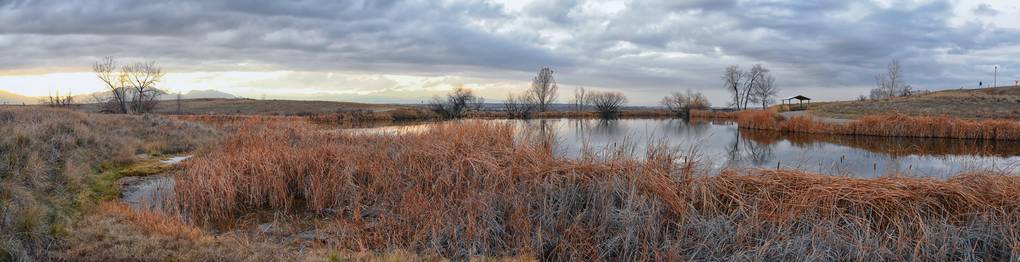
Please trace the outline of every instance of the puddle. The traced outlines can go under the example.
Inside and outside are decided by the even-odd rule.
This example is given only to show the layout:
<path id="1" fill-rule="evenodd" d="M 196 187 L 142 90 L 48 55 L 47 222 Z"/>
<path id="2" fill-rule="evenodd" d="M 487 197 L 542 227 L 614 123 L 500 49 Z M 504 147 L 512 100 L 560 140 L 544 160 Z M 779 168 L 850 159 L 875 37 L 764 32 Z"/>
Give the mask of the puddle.
<path id="1" fill-rule="evenodd" d="M 189 156 L 179 156 L 170 158 L 165 160 L 161 160 L 160 162 L 164 164 L 168 164 L 173 165 L 178 164 L 183 161 L 192 157 L 193 156 L 187 155 Z"/>
<path id="2" fill-rule="evenodd" d="M 169 177 L 158 175 L 153 176 L 141 177 L 129 177 L 121 180 L 121 200 L 126 203 L 134 210 L 163 210 L 163 200 L 168 198 L 172 191 L 175 182 Z"/>
<path id="3" fill-rule="evenodd" d="M 125 177 L 118 180 L 121 191 L 121 200 L 126 203 L 134 210 L 163 210 L 163 200 L 168 199 L 175 184 L 174 180 L 169 177 L 161 175 L 154 175 L 142 177 Z M 192 157 L 190 156 L 178 156 L 160 161 L 161 163 L 171 165 L 176 165 Z"/>

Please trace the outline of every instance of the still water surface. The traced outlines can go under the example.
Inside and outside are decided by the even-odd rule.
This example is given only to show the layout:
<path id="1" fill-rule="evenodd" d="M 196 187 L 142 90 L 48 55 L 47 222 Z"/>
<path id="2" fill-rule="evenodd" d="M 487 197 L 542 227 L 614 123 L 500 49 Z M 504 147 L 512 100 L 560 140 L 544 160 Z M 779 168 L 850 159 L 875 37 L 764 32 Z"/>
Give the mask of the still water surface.
<path id="1" fill-rule="evenodd" d="M 575 158 L 586 144 L 589 149 L 626 148 L 636 157 L 642 157 L 650 144 L 664 144 L 684 153 L 697 152 L 702 162 L 712 169 L 737 168 L 773 168 L 796 169 L 827 174 L 872 177 L 893 174 L 944 177 L 969 171 L 990 170 L 1013 172 L 1020 170 L 1020 143 L 1012 141 L 999 141 L 826 135 L 810 134 L 796 134 L 740 129 L 733 122 L 715 121 L 685 121 L 681 119 L 627 119 L 611 120 L 585 119 L 535 119 L 531 120 L 483 120 L 515 123 L 519 128 L 554 136 L 556 140 L 556 153 Z M 434 122 L 413 125 L 360 128 L 348 129 L 352 132 L 367 133 L 412 132 L 423 130 Z"/>

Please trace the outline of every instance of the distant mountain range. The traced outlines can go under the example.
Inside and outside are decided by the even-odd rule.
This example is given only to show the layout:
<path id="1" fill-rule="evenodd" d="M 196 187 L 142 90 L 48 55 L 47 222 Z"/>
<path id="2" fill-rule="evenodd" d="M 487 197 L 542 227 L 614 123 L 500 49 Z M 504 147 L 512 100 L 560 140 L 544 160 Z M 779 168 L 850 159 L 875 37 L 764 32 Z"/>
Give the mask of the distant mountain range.
<path id="1" fill-rule="evenodd" d="M 7 104 L 35 104 L 39 102 L 40 98 L 24 96 L 17 94 L 5 91 L 0 90 L 0 105 Z"/>
<path id="2" fill-rule="evenodd" d="M 231 99 L 240 98 L 240 97 L 227 93 L 215 90 L 194 90 L 181 94 L 181 99 L 195 99 L 210 98 Z M 91 103 L 95 102 L 95 97 L 111 97 L 111 91 L 104 91 L 88 94 L 78 95 L 74 96 L 75 101 L 79 103 Z M 158 98 L 161 100 L 173 100 L 177 99 L 177 93 L 164 93 Z"/>
<path id="3" fill-rule="evenodd" d="M 232 99 L 243 98 L 234 95 L 216 90 L 194 90 L 181 94 L 181 99 L 206 99 L 210 98 L 223 99 Z M 0 105 L 5 104 L 38 104 L 46 98 L 44 97 L 35 97 L 25 96 L 5 91 L 0 90 Z M 73 95 L 75 103 L 91 103 L 95 102 L 95 97 L 109 97 L 111 92 L 106 91 L 87 94 Z M 177 99 L 177 93 L 165 93 L 159 98 L 162 100 L 172 100 Z"/>
<path id="4" fill-rule="evenodd" d="M 228 99 L 232 99 L 243 98 L 232 94 L 227 93 L 216 90 L 209 90 L 193 90 L 186 93 L 181 94 L 181 99 L 196 99 L 211 98 Z M 176 99 L 176 94 L 167 94 L 162 97 L 163 100 L 169 100 Z"/>

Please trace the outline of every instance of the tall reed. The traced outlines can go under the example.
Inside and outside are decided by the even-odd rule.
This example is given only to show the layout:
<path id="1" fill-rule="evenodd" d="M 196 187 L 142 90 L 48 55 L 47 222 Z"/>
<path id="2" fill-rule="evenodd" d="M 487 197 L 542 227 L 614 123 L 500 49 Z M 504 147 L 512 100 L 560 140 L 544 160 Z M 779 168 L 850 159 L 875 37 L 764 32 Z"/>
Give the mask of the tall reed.
<path id="1" fill-rule="evenodd" d="M 774 112 L 757 110 L 741 112 L 737 118 L 738 125 L 742 128 L 772 130 L 787 132 L 795 132 L 831 134 L 934 138 L 984 139 L 993 140 L 1020 140 L 1020 122 L 1005 120 L 967 120 L 942 116 L 909 116 L 897 114 L 865 116 L 846 123 L 832 123 L 815 120 L 809 116 L 797 116 L 786 118 Z"/>
<path id="2" fill-rule="evenodd" d="M 589 259 L 598 260 L 793 260 L 948 260 L 971 259 L 1006 260 L 1020 258 L 1020 178 L 1011 175 L 967 174 L 944 180 L 892 177 L 871 180 L 810 174 L 794 171 L 728 171 L 715 175 L 700 174 L 686 155 L 655 146 L 642 161 L 623 156 L 564 159 L 553 154 L 542 137 L 522 136 L 510 125 L 473 122 L 445 123 L 423 132 L 398 135 L 358 135 L 320 131 L 296 122 L 251 122 L 239 127 L 235 136 L 214 151 L 190 160 L 174 176 L 177 185 L 171 200 L 181 214 L 196 223 L 231 221 L 267 210 L 287 214 L 316 214 L 330 222 L 323 230 L 327 243 L 345 251 L 408 249 L 419 254 L 461 258 L 473 256 L 529 256 L 545 260 Z"/>

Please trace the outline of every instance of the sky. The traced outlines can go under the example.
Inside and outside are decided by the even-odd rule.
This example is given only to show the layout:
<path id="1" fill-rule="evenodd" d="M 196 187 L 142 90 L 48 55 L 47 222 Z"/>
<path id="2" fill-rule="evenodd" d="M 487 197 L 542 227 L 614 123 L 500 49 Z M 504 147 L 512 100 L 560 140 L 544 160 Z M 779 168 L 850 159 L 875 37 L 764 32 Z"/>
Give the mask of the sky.
<path id="1" fill-rule="evenodd" d="M 670 92 L 690 89 L 703 92 L 714 105 L 726 105 L 727 96 L 720 76 L 729 64 L 747 69 L 758 63 L 772 70 L 782 98 L 800 94 L 820 100 L 846 100 L 868 93 L 889 60 L 900 60 L 907 81 L 917 89 L 974 88 L 980 82 L 991 83 L 996 65 L 1000 84 L 1020 79 L 1020 1 L 844 1 L 613 0 L 479 1 L 300 0 L 288 1 L 208 0 L 151 1 L 137 0 L 0 0 L 0 90 L 31 96 L 45 96 L 54 92 L 84 94 L 101 90 L 103 86 L 91 71 L 91 64 L 104 57 L 115 57 L 122 63 L 156 61 L 168 73 L 158 87 L 174 92 L 214 89 L 245 97 L 393 103 L 418 103 L 456 87 L 470 87 L 490 101 L 499 101 L 511 92 L 521 92 L 542 67 L 551 67 L 560 86 L 560 102 L 567 102 L 575 88 L 624 92 L 632 105 L 653 105 Z"/>

